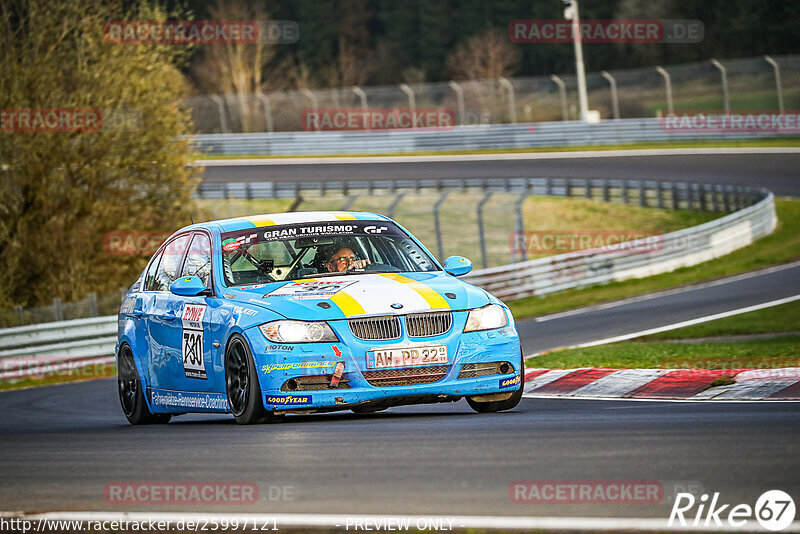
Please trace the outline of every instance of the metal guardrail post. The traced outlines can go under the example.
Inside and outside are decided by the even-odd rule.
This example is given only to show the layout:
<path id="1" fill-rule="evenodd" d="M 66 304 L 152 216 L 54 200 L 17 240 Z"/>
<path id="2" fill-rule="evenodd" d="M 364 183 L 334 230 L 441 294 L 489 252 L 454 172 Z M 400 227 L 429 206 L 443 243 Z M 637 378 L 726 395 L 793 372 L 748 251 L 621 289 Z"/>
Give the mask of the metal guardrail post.
<path id="1" fill-rule="evenodd" d="M 23 308 L 18 305 L 13 307 L 14 314 L 16 315 L 18 322 L 19 326 L 24 324 L 24 315 Z"/>
<path id="2" fill-rule="evenodd" d="M 531 193 L 530 189 L 526 189 L 518 198 L 515 204 L 516 218 L 516 225 L 517 239 L 520 235 L 524 237 L 525 232 L 523 210 L 523 205 L 525 201 Z M 527 247 L 523 247 L 519 252 L 519 261 L 525 261 L 527 258 Z M 567 184 L 567 196 L 569 196 L 569 181 Z M 512 261 L 513 259 L 513 248 L 512 250 Z"/>
<path id="3" fill-rule="evenodd" d="M 585 198 L 590 200 L 594 199 L 593 198 L 592 184 L 591 179 L 586 179 L 585 194 Z"/>
<path id="4" fill-rule="evenodd" d="M 488 264 L 483 219 L 483 207 L 490 199 L 493 193 L 491 192 L 487 192 L 478 204 L 477 207 L 477 217 L 479 236 L 479 241 L 481 254 L 482 268 L 487 268 Z"/>
<path id="5" fill-rule="evenodd" d="M 668 114 L 674 114 L 673 98 L 671 82 L 671 78 L 669 74 L 665 69 L 660 66 L 656 66 L 655 68 L 658 73 L 664 78 L 665 82 L 665 87 L 667 102 L 667 108 Z"/>
<path id="6" fill-rule="evenodd" d="M 365 118 L 368 117 L 367 113 L 368 109 L 367 100 L 367 96 L 365 92 L 358 86 L 354 86 L 350 88 L 352 92 L 357 95 L 360 101 L 360 105 Z M 367 120 L 365 125 L 367 130 L 371 129 L 371 121 Z"/>
<path id="7" fill-rule="evenodd" d="M 459 121 L 462 126 L 466 124 L 463 90 L 460 84 L 454 81 L 449 81 L 449 87 L 455 92 L 459 116 Z"/>
<path id="8" fill-rule="evenodd" d="M 97 302 L 96 293 L 90 292 L 87 297 L 88 305 L 88 309 L 89 317 L 94 317 L 98 316 L 98 309 Z"/>
<path id="9" fill-rule="evenodd" d="M 657 205 L 658 209 L 663 209 L 664 207 L 664 200 L 663 185 L 661 181 L 657 181 Z"/>
<path id="10" fill-rule="evenodd" d="M 679 197 L 677 183 L 673 182 L 671 187 L 672 203 L 672 209 L 674 210 L 678 210 L 679 208 Z"/>
<path id="11" fill-rule="evenodd" d="M 603 199 L 604 202 L 610 202 L 610 186 L 608 180 L 604 180 L 603 183 L 602 189 Z"/>
<path id="12" fill-rule="evenodd" d="M 58 322 L 59 321 L 64 321 L 62 302 L 60 298 L 57 297 L 53 299 L 54 315 L 54 320 Z"/>
<path id="13" fill-rule="evenodd" d="M 498 80 L 501 85 L 505 88 L 507 92 L 508 110 L 510 123 L 515 124 L 517 123 L 515 103 L 515 99 L 514 90 L 513 86 L 509 80 L 504 77 L 500 77 Z"/>
<path id="14" fill-rule="evenodd" d="M 621 195 L 623 204 L 627 205 L 630 201 L 629 196 L 629 188 L 628 181 L 624 180 L 621 187 Z"/>
<path id="15" fill-rule="evenodd" d="M 263 92 L 259 92 L 256 96 L 262 104 L 263 109 L 264 113 L 265 125 L 268 132 L 273 132 L 274 128 L 272 115 L 270 102 L 269 98 Z"/>
<path id="16" fill-rule="evenodd" d="M 619 120 L 620 118 L 618 97 L 616 81 L 615 81 L 614 77 L 604 70 L 605 71 L 601 71 L 601 75 L 609 82 L 610 86 L 610 94 L 612 102 L 612 106 L 613 114 L 615 120 Z"/>
<path id="17" fill-rule="evenodd" d="M 399 87 L 406 95 L 408 97 L 409 105 L 412 115 L 415 115 L 416 109 L 415 95 L 413 90 L 408 84 L 402 83 Z"/>
<path id="18" fill-rule="evenodd" d="M 723 100 L 724 108 L 726 115 L 731 113 L 730 112 L 729 91 L 728 87 L 727 70 L 719 61 L 715 59 L 711 59 L 711 63 L 720 71 L 723 95 Z"/>
<path id="19" fill-rule="evenodd" d="M 394 218 L 394 214 L 396 209 L 401 202 L 406 193 L 400 192 L 395 198 L 390 205 L 387 210 L 387 216 L 390 218 Z"/>
<path id="20" fill-rule="evenodd" d="M 638 181 L 638 189 L 639 205 L 642 207 L 647 207 L 646 190 L 642 181 Z"/>
<path id="21" fill-rule="evenodd" d="M 569 121 L 565 82 L 557 75 L 551 75 L 550 78 L 558 87 L 560 96 L 561 107 L 562 111 L 562 121 Z"/>
<path id="22" fill-rule="evenodd" d="M 217 104 L 220 122 L 221 133 L 229 133 L 224 101 L 222 99 L 219 95 L 211 95 L 210 98 Z"/>
<path id="23" fill-rule="evenodd" d="M 764 57 L 767 62 L 773 67 L 775 77 L 777 96 L 780 113 L 783 114 L 784 112 L 784 104 L 782 87 L 780 69 L 778 64 L 770 55 L 765 55 Z"/>
<path id="24" fill-rule="evenodd" d="M 434 228 L 436 236 L 437 246 L 440 261 L 444 259 L 444 251 L 441 228 L 440 221 L 440 207 L 449 195 L 450 191 L 444 191 L 434 204 L 433 208 L 434 224 Z"/>

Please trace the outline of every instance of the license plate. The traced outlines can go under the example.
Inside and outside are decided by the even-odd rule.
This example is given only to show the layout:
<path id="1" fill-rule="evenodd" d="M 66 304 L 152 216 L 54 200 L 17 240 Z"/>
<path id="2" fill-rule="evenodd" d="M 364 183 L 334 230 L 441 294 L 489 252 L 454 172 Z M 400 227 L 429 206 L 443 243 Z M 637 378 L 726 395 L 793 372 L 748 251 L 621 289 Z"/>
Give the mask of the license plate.
<path id="1" fill-rule="evenodd" d="M 427 346 L 419 346 L 372 350 L 367 352 L 367 364 L 369 368 L 379 369 L 429 365 L 438 365 L 448 363 L 448 358 L 447 347 L 444 345 L 429 345 Z"/>

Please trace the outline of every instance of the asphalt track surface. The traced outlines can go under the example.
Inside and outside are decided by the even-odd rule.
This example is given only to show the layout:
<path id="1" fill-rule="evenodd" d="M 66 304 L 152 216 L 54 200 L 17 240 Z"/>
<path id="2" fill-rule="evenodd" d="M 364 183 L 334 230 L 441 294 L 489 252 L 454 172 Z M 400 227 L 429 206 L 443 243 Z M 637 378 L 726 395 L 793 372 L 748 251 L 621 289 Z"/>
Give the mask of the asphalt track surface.
<path id="1" fill-rule="evenodd" d="M 428 161 L 397 163 L 263 164 L 249 165 L 225 164 L 205 167 L 203 180 L 208 183 L 262 181 L 296 181 L 359 180 L 401 178 L 499 178 L 530 177 L 634 179 L 754 185 L 766 187 L 779 196 L 800 196 L 800 153 L 755 153 L 644 155 L 640 156 L 596 157 L 566 153 L 561 156 L 538 159 L 506 159 L 499 161 Z"/>
<path id="2" fill-rule="evenodd" d="M 189 511 L 192 507 L 122 506 L 107 503 L 103 493 L 107 484 L 138 481 L 244 481 L 259 484 L 259 502 L 249 506 L 200 506 L 193 511 L 313 513 L 645 517 L 667 518 L 673 489 L 681 487 L 721 493 L 722 502 L 754 504 L 761 492 L 779 488 L 798 499 L 800 489 L 800 402 L 679 402 L 524 398 L 513 412 L 475 415 L 464 402 L 397 408 L 373 415 L 335 414 L 287 417 L 281 424 L 238 427 L 229 416 L 182 415 L 166 426 L 130 427 L 120 411 L 114 379 L 88 382 L 0 393 L 0 511 L 87 510 Z M 634 300 L 601 309 L 589 309 L 518 324 L 526 353 L 593 340 L 756 304 L 800 293 L 800 265 Z M 509 486 L 516 480 L 561 481 L 599 480 L 620 481 L 658 481 L 664 484 L 663 501 L 657 504 L 517 504 L 509 499 Z M 291 488 L 289 498 L 273 498 L 277 487 Z M 781 167 L 788 178 L 799 162 L 779 158 L 794 169 Z M 757 164 L 762 171 L 773 164 Z"/>

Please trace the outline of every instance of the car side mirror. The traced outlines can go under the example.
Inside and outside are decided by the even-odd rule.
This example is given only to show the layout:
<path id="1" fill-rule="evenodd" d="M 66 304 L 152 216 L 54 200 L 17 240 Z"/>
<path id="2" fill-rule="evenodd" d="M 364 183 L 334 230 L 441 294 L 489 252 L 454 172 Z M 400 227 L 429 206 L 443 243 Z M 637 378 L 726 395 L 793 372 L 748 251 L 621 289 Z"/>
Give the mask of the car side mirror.
<path id="1" fill-rule="evenodd" d="M 187 276 L 176 279 L 170 286 L 170 291 L 175 295 L 188 297 L 211 294 L 211 290 L 206 287 L 199 277 L 195 276 Z"/>
<path id="2" fill-rule="evenodd" d="M 467 258 L 460 256 L 451 256 L 445 259 L 444 271 L 456 277 L 462 276 L 470 272 L 473 268 L 472 262 Z"/>

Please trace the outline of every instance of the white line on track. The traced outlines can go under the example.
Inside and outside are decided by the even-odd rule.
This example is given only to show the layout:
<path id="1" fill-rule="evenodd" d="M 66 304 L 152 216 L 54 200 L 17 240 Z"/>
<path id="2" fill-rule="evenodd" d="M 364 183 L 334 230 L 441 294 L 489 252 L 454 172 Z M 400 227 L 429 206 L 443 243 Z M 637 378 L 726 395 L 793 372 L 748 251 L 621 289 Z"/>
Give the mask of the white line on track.
<path id="1" fill-rule="evenodd" d="M 334 528 L 345 530 L 348 524 L 353 531 L 353 521 L 359 520 L 385 521 L 392 520 L 395 527 L 400 521 L 407 522 L 414 529 L 418 523 L 440 521 L 442 525 L 463 529 L 566 530 L 596 531 L 601 530 L 696 531 L 752 531 L 758 528 L 756 523 L 752 521 L 744 528 L 712 526 L 682 527 L 678 525 L 668 526 L 667 518 L 640 518 L 500 516 L 390 515 L 303 514 L 174 513 L 152 512 L 88 512 L 54 512 L 32 515 L 24 515 L 0 513 L 0 516 L 20 518 L 35 521 L 39 519 L 86 522 L 91 521 L 163 521 L 175 524 L 181 521 L 208 522 L 208 523 L 234 520 L 272 524 L 277 524 L 278 528 L 301 527 Z M 795 521 L 781 532 L 800 532 L 800 522 Z"/>
<path id="2" fill-rule="evenodd" d="M 800 147 L 731 147 L 729 148 L 688 148 L 666 149 L 648 149 L 544 152 L 530 153 L 505 153 L 471 154 L 387 156 L 358 156 L 296 157 L 196 160 L 188 165 L 209 167 L 224 166 L 289 165 L 333 164 L 349 164 L 451 162 L 525 160 L 570 159 L 621 157 L 640 157 L 670 155 L 711 155 L 742 154 L 800 154 Z"/>
<path id="3" fill-rule="evenodd" d="M 780 305 L 800 300 L 800 294 L 746 307 L 697 318 L 672 324 L 641 331 L 584 343 L 567 347 L 570 348 L 584 348 L 622 341 L 684 327 L 724 318 Z"/>
<path id="4" fill-rule="evenodd" d="M 800 266 L 800 261 L 796 261 L 789 263 L 731 276 L 708 282 L 702 283 L 661 291 L 614 301 L 609 303 L 584 307 L 534 318 L 533 320 L 537 322 L 543 322 L 551 320 L 590 312 L 598 310 L 603 310 L 613 308 L 627 304 L 663 297 L 736 282 L 793 268 Z"/>

